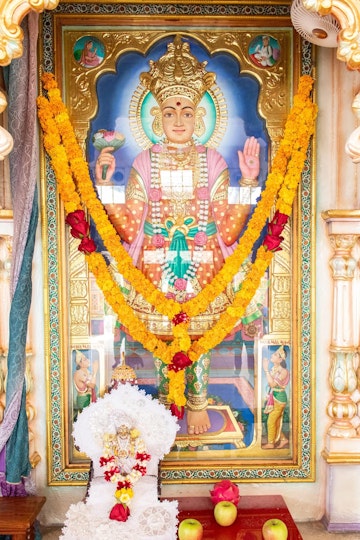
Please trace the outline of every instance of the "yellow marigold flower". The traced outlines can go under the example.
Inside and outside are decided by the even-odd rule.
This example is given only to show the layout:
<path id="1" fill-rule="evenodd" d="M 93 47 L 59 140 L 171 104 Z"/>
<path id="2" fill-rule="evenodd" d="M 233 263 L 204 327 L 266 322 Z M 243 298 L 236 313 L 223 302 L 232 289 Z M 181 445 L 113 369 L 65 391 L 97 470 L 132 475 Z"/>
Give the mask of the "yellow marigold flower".
<path id="1" fill-rule="evenodd" d="M 76 203 L 70 201 L 63 206 L 65 206 L 65 210 L 67 214 L 75 211 L 81 208 L 79 207 L 81 206 L 77 206 Z"/>
<path id="2" fill-rule="evenodd" d="M 277 209 L 282 213 L 286 215 L 290 215 L 292 211 L 292 205 L 287 204 L 282 201 L 280 201 L 277 205 Z"/>
<path id="3" fill-rule="evenodd" d="M 54 76 L 52 73 L 46 72 L 47 73 L 43 73 L 41 78 L 43 86 L 46 90 L 48 90 L 52 88 L 57 88 L 57 84 L 55 80 Z"/>

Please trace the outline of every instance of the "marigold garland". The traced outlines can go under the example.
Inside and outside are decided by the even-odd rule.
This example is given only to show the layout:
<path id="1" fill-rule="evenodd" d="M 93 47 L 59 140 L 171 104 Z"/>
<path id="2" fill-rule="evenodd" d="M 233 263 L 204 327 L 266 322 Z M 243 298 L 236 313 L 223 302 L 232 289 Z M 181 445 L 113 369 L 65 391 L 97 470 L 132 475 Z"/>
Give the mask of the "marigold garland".
<path id="1" fill-rule="evenodd" d="M 298 100 L 294 100 L 296 111 L 292 110 L 285 128 L 284 136 L 274 159 L 272 170 L 267 179 L 265 188 L 238 246 L 232 255 L 227 258 L 222 268 L 215 277 L 197 296 L 182 304 L 168 298 L 151 283 L 133 264 L 131 258 L 123 247 L 121 241 L 97 195 L 96 191 L 90 177 L 87 163 L 83 160 L 83 154 L 72 127 L 67 110 L 61 99 L 60 91 L 57 87 L 52 74 L 46 73 L 43 77 L 43 86 L 48 92 L 49 101 L 48 114 L 54 114 L 59 134 L 67 153 L 77 188 L 85 205 L 93 219 L 107 249 L 115 260 L 119 271 L 130 284 L 160 313 L 172 319 L 176 313 L 185 312 L 191 317 L 197 316 L 206 310 L 210 303 L 214 301 L 234 277 L 242 263 L 249 254 L 260 233 L 263 228 L 275 201 L 276 195 L 282 184 L 288 163 L 291 159 L 293 150 L 297 148 L 297 133 L 299 121 L 303 116 L 303 112 L 309 105 L 313 105 L 309 99 L 309 94 L 312 83 L 311 77 L 305 76 L 301 78 L 299 87 Z M 306 123 L 305 128 L 305 133 L 311 134 Z M 290 122 L 294 116 L 294 123 Z M 40 106 L 45 107 L 42 102 Z"/>
<path id="2" fill-rule="evenodd" d="M 166 343 L 150 332 L 130 308 L 101 255 L 95 252 L 86 255 L 90 269 L 94 275 L 107 300 L 132 337 L 165 363 L 172 365 L 175 354 L 184 350 L 192 363 L 223 340 L 243 315 L 273 257 L 273 252 L 264 245 L 257 251 L 256 259 L 231 305 L 222 314 L 216 324 L 200 338 L 192 342 L 187 331 L 189 319 L 204 312 L 234 277 L 243 261 L 250 253 L 275 203 L 277 212 L 286 216 L 290 215 L 306 157 L 306 153 L 310 138 L 314 131 L 317 108 L 310 98 L 313 81 L 309 76 L 301 77 L 298 91 L 286 123 L 283 137 L 275 156 L 262 194 L 239 244 L 232 255 L 227 258 L 222 268 L 211 282 L 194 298 L 182 305 L 165 297 L 133 264 L 97 195 L 89 174 L 88 166 L 84 159 L 54 77 L 51 73 L 45 73 L 42 78 L 43 86 L 49 97 L 38 97 L 39 118 L 44 134 L 44 145 L 49 156 L 57 179 L 59 191 L 67 213 L 81 209 L 83 202 L 93 219 L 106 247 L 114 258 L 120 272 L 136 291 L 142 295 L 156 310 L 173 321 L 173 338 L 170 343 Z M 184 391 L 185 387 L 183 368 L 175 371 L 170 370 L 168 374 L 169 380 L 169 400 L 181 408 L 185 403 Z M 275 250 L 279 249 L 282 238 L 278 231 Z M 179 316 L 183 317 L 183 321 L 176 321 Z"/>

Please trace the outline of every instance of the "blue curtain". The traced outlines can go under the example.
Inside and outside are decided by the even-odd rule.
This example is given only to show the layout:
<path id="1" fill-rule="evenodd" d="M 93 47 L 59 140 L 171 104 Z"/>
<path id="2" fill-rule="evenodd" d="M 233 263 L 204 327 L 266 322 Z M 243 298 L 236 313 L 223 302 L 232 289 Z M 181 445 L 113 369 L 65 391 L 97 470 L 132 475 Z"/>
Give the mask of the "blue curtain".
<path id="1" fill-rule="evenodd" d="M 9 319 L 10 329 L 8 360 L 8 376 L 6 392 L 7 400 L 11 400 L 17 392 L 21 391 L 21 401 L 18 419 L 9 440 L 6 445 L 6 479 L 8 483 L 15 484 L 19 483 L 22 477 L 28 477 L 30 472 L 28 433 L 28 427 L 25 404 L 26 396 L 25 379 L 24 379 L 26 363 L 26 341 L 32 289 L 32 278 L 31 273 L 36 231 L 38 219 L 38 212 L 37 189 L 35 192 L 28 236 L 19 277 L 11 306 Z M 19 389 L 18 379 L 21 372 L 23 381 Z"/>
<path id="2" fill-rule="evenodd" d="M 0 486 L 2 496 L 22 496 L 27 495 L 24 484 L 24 478 L 30 475 L 28 428 L 26 412 L 25 370 L 26 366 L 26 340 L 31 299 L 32 279 L 31 271 L 38 216 L 38 198 L 36 185 L 38 176 L 38 144 L 36 100 L 37 94 L 37 57 L 38 13 L 30 12 L 21 25 L 23 32 L 23 56 L 12 61 L 5 75 L 7 80 L 9 129 L 14 141 L 14 147 L 9 156 L 11 189 L 13 208 L 13 220 L 14 226 L 11 277 L 11 304 L 9 320 L 9 334 L 6 399 L 6 406 L 3 421 L 0 426 Z"/>

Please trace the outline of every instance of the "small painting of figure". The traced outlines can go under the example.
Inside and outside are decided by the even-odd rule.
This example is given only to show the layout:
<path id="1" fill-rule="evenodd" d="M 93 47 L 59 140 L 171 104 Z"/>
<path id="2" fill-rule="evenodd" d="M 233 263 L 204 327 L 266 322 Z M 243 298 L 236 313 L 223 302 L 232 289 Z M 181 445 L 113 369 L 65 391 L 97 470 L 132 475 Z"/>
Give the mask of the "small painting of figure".
<path id="1" fill-rule="evenodd" d="M 265 68 L 274 66 L 277 62 L 280 55 L 280 51 L 279 44 L 277 40 L 267 35 L 261 35 L 254 39 L 250 45 L 249 50 L 249 55 L 252 61 L 256 66 Z"/>
<path id="2" fill-rule="evenodd" d="M 96 38 L 89 36 L 84 36 L 77 41 L 74 47 L 74 57 L 77 62 L 83 67 L 87 68 L 91 68 L 99 66 L 102 62 L 104 58 L 104 53 L 105 53 L 103 44 Z"/>

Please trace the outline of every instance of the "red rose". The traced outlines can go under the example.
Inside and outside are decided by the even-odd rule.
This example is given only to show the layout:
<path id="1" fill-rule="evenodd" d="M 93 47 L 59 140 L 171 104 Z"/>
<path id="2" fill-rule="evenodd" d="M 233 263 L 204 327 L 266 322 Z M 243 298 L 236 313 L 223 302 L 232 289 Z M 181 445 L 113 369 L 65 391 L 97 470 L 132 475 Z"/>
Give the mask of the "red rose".
<path id="1" fill-rule="evenodd" d="M 180 420 L 184 417 L 185 408 L 183 406 L 179 407 L 174 403 L 173 402 L 170 406 L 170 408 L 171 414 Z"/>
<path id="2" fill-rule="evenodd" d="M 189 320 L 189 316 L 184 312 L 180 312 L 174 316 L 172 320 L 172 322 L 175 326 L 184 322 L 188 322 Z"/>
<path id="3" fill-rule="evenodd" d="M 89 225 L 87 221 L 83 221 L 73 225 L 70 230 L 71 234 L 74 238 L 78 238 L 81 239 L 89 234 Z"/>
<path id="4" fill-rule="evenodd" d="M 237 485 L 233 483 L 229 480 L 223 480 L 214 485 L 214 489 L 210 491 L 211 499 L 214 505 L 221 501 L 229 501 L 237 506 L 239 502 L 240 498 L 239 489 Z"/>
<path id="5" fill-rule="evenodd" d="M 85 214 L 83 210 L 78 210 L 69 214 L 66 219 L 66 223 L 70 225 L 71 229 L 70 231 L 72 236 L 80 239 L 88 235 L 89 231 L 89 225 L 85 218 Z"/>
<path id="6" fill-rule="evenodd" d="M 122 522 L 128 521 L 127 520 L 130 514 L 130 511 L 128 507 L 120 503 L 116 504 L 116 506 L 115 504 L 110 513 L 109 518 L 113 520 L 116 520 Z"/>
<path id="7" fill-rule="evenodd" d="M 66 223 L 72 227 L 78 223 L 84 221 L 85 221 L 85 214 L 83 210 L 76 210 L 76 211 L 69 213 L 66 218 Z"/>
<path id="8" fill-rule="evenodd" d="M 289 218 L 289 216 L 281 213 L 277 210 L 273 218 L 272 222 L 276 222 L 279 225 L 285 226 Z"/>
<path id="9" fill-rule="evenodd" d="M 284 226 L 272 222 L 268 224 L 267 230 L 270 235 L 275 236 L 280 236 L 284 228 Z"/>
<path id="10" fill-rule="evenodd" d="M 96 246 L 94 240 L 88 237 L 84 237 L 81 241 L 79 245 L 78 250 L 87 254 L 89 254 L 95 251 L 96 250 Z"/>
<path id="11" fill-rule="evenodd" d="M 178 352 L 173 356 L 172 363 L 178 370 L 183 369 L 191 365 L 192 363 L 190 359 L 185 353 L 181 352 Z"/>
<path id="12" fill-rule="evenodd" d="M 267 249 L 268 250 L 274 252 L 279 251 L 283 248 L 280 247 L 281 242 L 283 241 L 283 237 L 276 236 L 266 235 L 264 239 L 263 244 Z"/>

